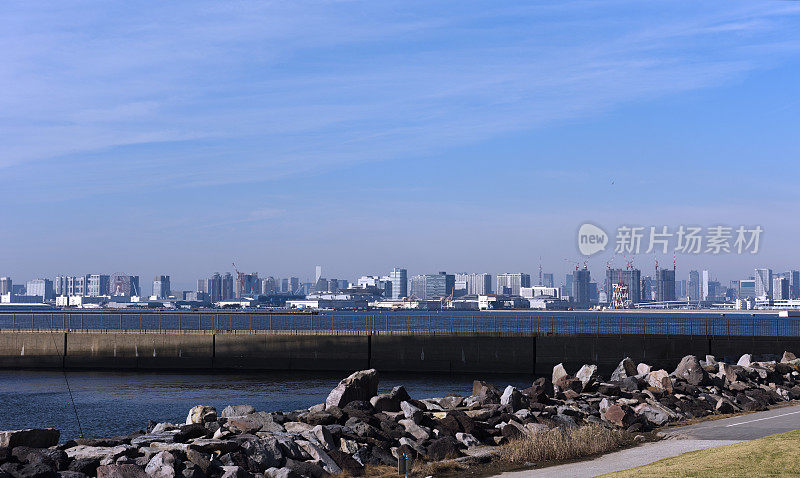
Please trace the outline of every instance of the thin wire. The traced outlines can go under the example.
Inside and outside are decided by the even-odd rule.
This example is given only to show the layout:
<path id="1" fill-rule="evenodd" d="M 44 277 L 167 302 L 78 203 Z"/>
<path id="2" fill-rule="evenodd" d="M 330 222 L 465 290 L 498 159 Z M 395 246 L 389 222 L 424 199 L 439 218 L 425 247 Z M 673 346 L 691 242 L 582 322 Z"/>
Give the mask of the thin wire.
<path id="1" fill-rule="evenodd" d="M 65 353 L 61 352 L 57 344 L 55 339 L 55 335 L 51 333 L 51 337 L 53 341 L 55 349 L 59 351 L 59 354 L 62 358 L 62 370 L 63 376 L 70 398 L 70 403 L 73 409 L 74 414 L 79 430 L 81 439 L 84 435 L 84 434 L 77 410 L 72 390 L 71 389 L 66 372 L 66 368 L 64 366 Z"/>

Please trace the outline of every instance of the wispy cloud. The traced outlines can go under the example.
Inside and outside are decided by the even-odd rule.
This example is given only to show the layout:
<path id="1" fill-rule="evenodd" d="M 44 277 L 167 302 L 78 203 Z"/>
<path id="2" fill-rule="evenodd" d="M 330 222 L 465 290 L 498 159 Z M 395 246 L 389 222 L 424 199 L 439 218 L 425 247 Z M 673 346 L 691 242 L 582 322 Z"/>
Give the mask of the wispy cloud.
<path id="1" fill-rule="evenodd" d="M 151 2 L 121 5 L 77 1 L 52 3 L 47 7 L 12 1 L 0 15 L 0 49 L 7 53 L 0 69 L 0 165 L 23 171 L 43 162 L 56 168 L 71 164 L 87 165 L 97 181 L 75 193 L 133 186 L 175 187 L 254 182 L 356 163 L 417 157 L 562 120 L 589 116 L 623 104 L 723 84 L 757 68 L 768 68 L 800 48 L 786 22 L 796 22 L 800 11 L 796 5 L 761 2 L 677 5 L 672 2 L 542 2 L 536 5 L 504 5 L 489 11 L 468 2 L 434 6 L 425 3 L 299 2 L 194 2 L 190 4 Z"/>

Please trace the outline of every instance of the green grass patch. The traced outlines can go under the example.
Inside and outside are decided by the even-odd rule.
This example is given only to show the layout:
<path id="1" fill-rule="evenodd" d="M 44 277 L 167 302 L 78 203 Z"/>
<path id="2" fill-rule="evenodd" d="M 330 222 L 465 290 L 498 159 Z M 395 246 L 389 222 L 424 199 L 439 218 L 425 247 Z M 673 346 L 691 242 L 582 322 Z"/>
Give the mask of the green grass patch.
<path id="1" fill-rule="evenodd" d="M 800 430 L 770 436 L 756 440 L 720 447 L 696 451 L 665 459 L 640 467 L 604 475 L 604 477 L 622 478 L 633 477 L 695 477 L 699 478 L 716 477 L 779 477 L 800 476 Z"/>

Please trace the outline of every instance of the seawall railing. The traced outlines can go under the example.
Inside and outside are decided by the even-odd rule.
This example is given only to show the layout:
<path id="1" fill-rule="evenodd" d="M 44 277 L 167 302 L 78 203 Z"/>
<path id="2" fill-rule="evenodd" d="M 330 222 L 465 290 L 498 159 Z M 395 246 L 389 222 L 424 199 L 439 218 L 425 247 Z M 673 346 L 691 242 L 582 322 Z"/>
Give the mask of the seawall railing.
<path id="1" fill-rule="evenodd" d="M 71 311 L 46 311 L 0 312 L 0 330 L 66 330 L 195 331 L 298 332 L 329 333 L 357 332 L 361 333 L 478 334 L 482 333 L 546 335 L 567 334 L 598 335 L 670 335 L 720 337 L 800 337 L 800 317 L 781 317 L 777 314 L 764 314 L 628 313 L 591 312 L 559 313 L 475 313 L 453 312 L 420 313 L 416 312 L 382 313 L 357 312 L 312 314 L 308 313 L 237 311 L 113 311 L 106 310 Z"/>

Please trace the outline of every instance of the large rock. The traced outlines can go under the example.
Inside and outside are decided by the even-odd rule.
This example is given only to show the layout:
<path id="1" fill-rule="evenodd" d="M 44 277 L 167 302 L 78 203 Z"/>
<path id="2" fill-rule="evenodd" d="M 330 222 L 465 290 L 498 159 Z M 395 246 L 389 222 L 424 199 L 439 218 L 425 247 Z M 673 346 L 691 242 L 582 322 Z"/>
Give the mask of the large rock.
<path id="1" fill-rule="evenodd" d="M 369 401 L 375 410 L 385 412 L 385 411 L 392 412 L 397 412 L 401 410 L 400 406 L 401 402 L 410 400 L 411 398 L 403 386 L 396 386 L 389 393 L 373 396 Z"/>
<path id="2" fill-rule="evenodd" d="M 561 378 L 569 376 L 564 367 L 562 362 L 560 363 L 553 367 L 551 382 L 555 385 Z"/>
<path id="3" fill-rule="evenodd" d="M 644 363 L 639 363 L 637 366 L 637 374 L 640 375 L 645 375 L 651 372 L 653 368 L 649 365 Z"/>
<path id="4" fill-rule="evenodd" d="M 650 404 L 644 403 L 637 406 L 634 410 L 636 414 L 644 417 L 648 421 L 657 426 L 661 426 L 668 423 L 670 416 L 660 407 L 654 406 Z"/>
<path id="5" fill-rule="evenodd" d="M 740 357 L 740 358 L 737 363 L 737 365 L 744 367 L 749 367 L 752 362 L 752 358 L 751 354 L 745 354 Z"/>
<path id="6" fill-rule="evenodd" d="M 706 371 L 702 367 L 696 356 L 692 355 L 686 355 L 681 361 L 673 373 L 676 378 L 682 379 L 695 386 L 704 385 L 709 383 L 709 377 Z"/>
<path id="7" fill-rule="evenodd" d="M 662 369 L 650 372 L 647 376 L 647 383 L 652 387 L 658 390 L 667 392 L 672 394 L 673 388 L 671 379 L 666 371 Z"/>
<path id="8" fill-rule="evenodd" d="M 256 412 L 255 408 L 250 405 L 237 405 L 235 406 L 227 406 L 222 412 L 220 416 L 226 418 L 238 416 L 243 416 L 255 413 Z"/>
<path id="9" fill-rule="evenodd" d="M 117 458 L 134 453 L 137 449 L 129 445 L 120 445 L 113 447 L 98 447 L 83 445 L 79 445 L 65 450 L 65 451 L 70 459 L 87 459 L 100 461 L 106 458 L 116 459 Z"/>
<path id="10" fill-rule="evenodd" d="M 97 478 L 149 478 L 145 470 L 139 466 L 132 464 L 116 464 L 112 465 L 105 465 L 97 468 Z"/>
<path id="11" fill-rule="evenodd" d="M 448 459 L 453 459 L 460 456 L 460 450 L 459 452 L 460 443 L 453 437 L 447 436 L 435 440 L 427 447 L 426 452 L 427 458 L 433 461 L 442 461 Z"/>
<path id="12" fill-rule="evenodd" d="M 4 447 L 13 448 L 19 446 L 26 446 L 34 448 L 46 448 L 57 445 L 60 435 L 60 431 L 56 429 L 47 428 L 49 429 L 28 429 L 4 431 L 0 431 L 0 447 Z"/>
<path id="13" fill-rule="evenodd" d="M 326 407 L 343 407 L 352 401 L 368 401 L 377 394 L 378 382 L 378 372 L 374 369 L 369 369 L 356 372 L 343 380 L 331 391 L 326 400 Z"/>
<path id="14" fill-rule="evenodd" d="M 477 380 L 473 382 L 473 390 L 472 395 L 477 397 L 478 403 L 483 405 L 499 403 L 500 393 L 494 385 L 481 381 Z"/>
<path id="15" fill-rule="evenodd" d="M 582 385 L 582 389 L 585 390 L 590 387 L 599 380 L 599 376 L 597 372 L 597 365 L 583 365 L 580 370 L 576 373 L 575 377 L 580 381 Z"/>
<path id="16" fill-rule="evenodd" d="M 636 421 L 634 414 L 629 407 L 614 404 L 608 407 L 602 416 L 607 421 L 617 426 L 617 427 L 626 428 Z"/>
<path id="17" fill-rule="evenodd" d="M 152 478 L 175 478 L 175 458 L 170 452 L 162 451 L 152 457 L 145 468 L 145 472 Z"/>
<path id="18" fill-rule="evenodd" d="M 782 357 L 781 362 L 782 363 L 788 363 L 797 360 L 797 358 L 795 354 L 791 352 L 787 351 L 785 351 Z"/>
<path id="19" fill-rule="evenodd" d="M 621 381 L 625 378 L 637 375 L 637 371 L 636 366 L 630 357 L 626 357 L 626 358 L 622 360 L 612 374 L 610 380 L 613 381 Z"/>
<path id="20" fill-rule="evenodd" d="M 311 442 L 301 440 L 296 441 L 311 457 L 315 461 L 322 464 L 324 470 L 331 474 L 339 474 L 343 471 L 338 465 L 322 448 Z"/>
<path id="21" fill-rule="evenodd" d="M 217 420 L 217 413 L 215 408 L 209 406 L 197 405 L 190 410 L 185 423 L 190 424 L 212 422 Z"/>
<path id="22" fill-rule="evenodd" d="M 519 410 L 522 406 L 522 396 L 521 392 L 514 387 L 509 384 L 504 391 L 500 399 L 500 404 L 505 406 L 509 406 L 513 412 Z"/>

